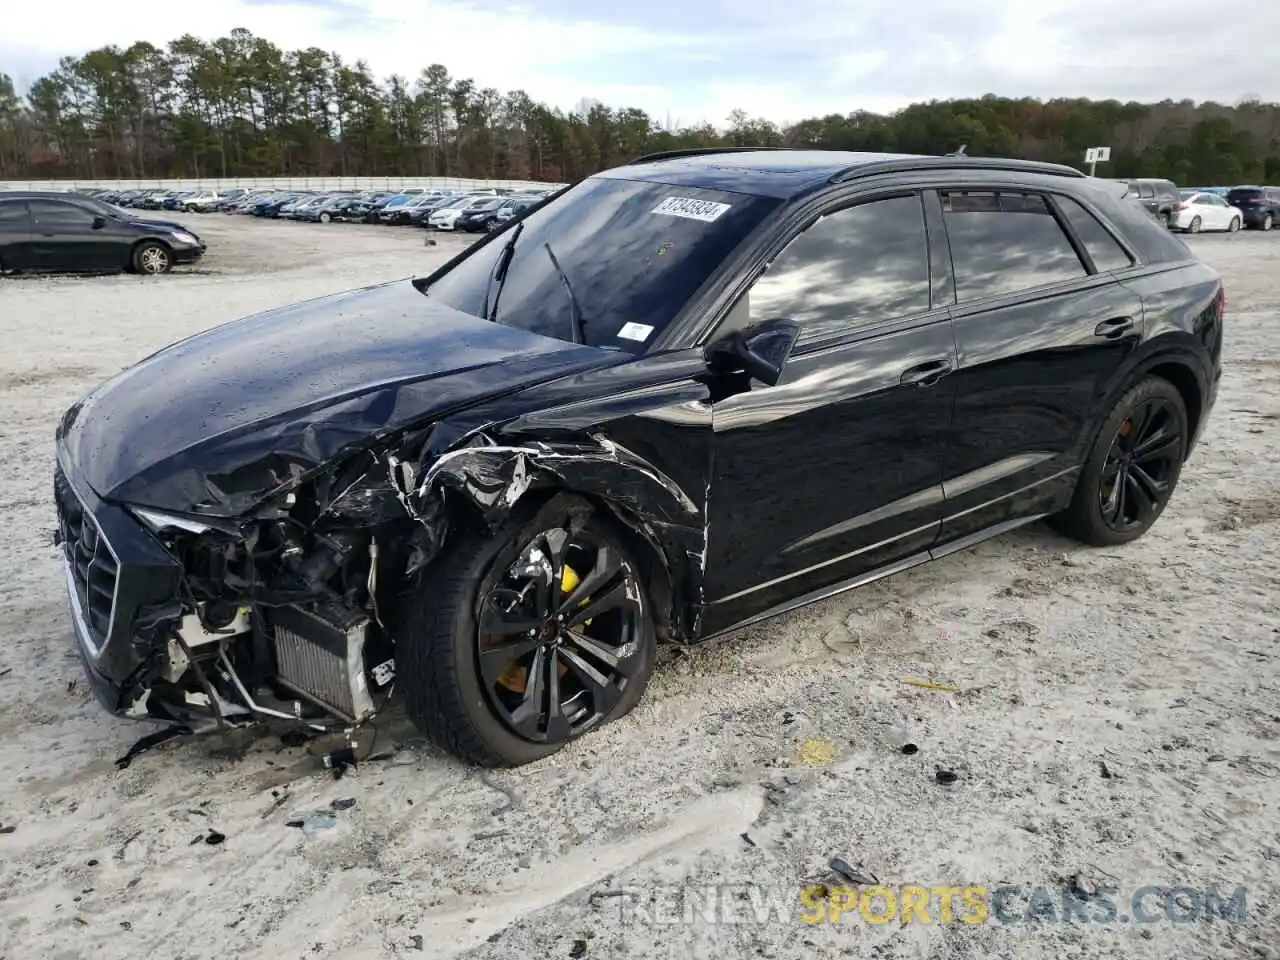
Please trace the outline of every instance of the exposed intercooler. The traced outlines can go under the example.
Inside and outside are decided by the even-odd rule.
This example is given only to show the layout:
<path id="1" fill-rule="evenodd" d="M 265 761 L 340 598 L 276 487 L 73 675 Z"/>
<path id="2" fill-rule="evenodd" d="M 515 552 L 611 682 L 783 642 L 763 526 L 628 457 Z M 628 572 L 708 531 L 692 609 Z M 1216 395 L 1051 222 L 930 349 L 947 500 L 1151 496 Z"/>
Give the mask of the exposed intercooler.
<path id="1" fill-rule="evenodd" d="M 330 602 L 309 607 L 288 606 L 274 609 L 269 616 L 274 635 L 278 682 L 293 692 L 314 702 L 353 724 L 365 722 L 375 711 L 365 664 L 365 647 L 370 625 L 369 618 L 359 611 Z"/>

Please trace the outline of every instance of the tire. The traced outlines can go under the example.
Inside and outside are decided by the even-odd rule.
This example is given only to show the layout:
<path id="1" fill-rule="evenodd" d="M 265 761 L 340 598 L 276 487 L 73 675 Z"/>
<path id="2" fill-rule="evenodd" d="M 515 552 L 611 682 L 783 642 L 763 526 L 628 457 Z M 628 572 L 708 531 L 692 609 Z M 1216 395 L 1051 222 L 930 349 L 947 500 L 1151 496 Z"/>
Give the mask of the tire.
<path id="1" fill-rule="evenodd" d="M 1196 234 L 1200 232 L 1202 224 L 1202 219 L 1198 216 L 1194 216 L 1187 229 L 1188 233 Z"/>
<path id="2" fill-rule="evenodd" d="M 1053 518 L 1053 525 L 1065 535 L 1091 546 L 1112 546 L 1131 542 L 1144 534 L 1156 522 L 1176 488 L 1186 453 L 1189 434 L 1187 413 L 1181 394 L 1169 381 L 1151 375 L 1126 391 L 1101 427 L 1086 460 L 1069 508 Z M 1146 451 L 1138 457 L 1132 451 Z"/>
<path id="3" fill-rule="evenodd" d="M 1166 229 L 1170 229 L 1172 225 L 1172 214 L 1168 211 L 1163 211 L 1158 214 L 1157 218 Z"/>
<path id="4" fill-rule="evenodd" d="M 1241 225 L 1241 221 L 1239 217 L 1233 217 L 1229 224 L 1228 232 L 1232 233 L 1239 232 Z"/>
<path id="5" fill-rule="evenodd" d="M 331 215 L 327 213 L 320 213 L 319 216 L 319 222 L 323 224 L 328 224 L 332 219 Z"/>
<path id="6" fill-rule="evenodd" d="M 487 767 L 517 766 L 551 755 L 574 739 L 630 712 L 643 696 L 655 660 L 656 636 L 649 599 L 627 536 L 614 522 L 581 498 L 561 494 L 536 510 L 517 510 L 497 531 L 457 531 L 455 541 L 419 576 L 393 614 L 398 684 L 413 724 L 444 749 L 467 762 Z M 622 606 L 597 613 L 578 626 L 578 643 L 559 633 L 556 621 L 534 616 L 532 610 L 542 599 L 565 605 L 566 590 L 546 588 L 557 580 L 544 565 L 539 577 L 524 576 L 538 566 L 528 553 L 535 541 L 544 545 L 542 556 L 552 563 L 560 533 L 561 558 L 579 558 L 581 584 L 591 583 L 597 570 L 617 564 L 617 573 L 597 587 L 604 592 L 581 599 L 567 617 L 581 617 L 584 603 L 600 604 L 604 597 L 620 597 Z M 554 687 L 566 697 L 553 730 L 546 699 L 539 695 L 537 711 L 527 710 L 534 690 L 530 677 L 541 676 L 543 691 Z M 580 681 L 583 662 L 597 671 L 599 697 Z M 483 641 L 482 624 L 502 624 L 489 635 L 508 638 L 502 648 Z M 609 655 L 622 651 L 616 671 L 597 655 L 602 650 Z M 510 605 L 506 618 L 492 614 L 496 602 Z M 580 543 L 596 543 L 595 551 L 578 552 Z M 528 559 L 517 578 L 512 565 Z M 561 579 L 559 584 L 572 594 L 574 583 Z M 618 625 L 617 637 L 602 636 Z M 482 668 L 483 650 L 491 651 Z"/>
<path id="7" fill-rule="evenodd" d="M 173 259 L 172 254 L 168 247 L 157 241 L 145 241 L 135 247 L 132 258 L 132 266 L 136 272 L 146 275 L 156 275 L 167 273 L 173 265 Z"/>
<path id="8" fill-rule="evenodd" d="M 1261 224 L 1261 229 L 1264 231 L 1270 231 L 1273 226 L 1273 217 L 1271 213 L 1265 215 Z"/>

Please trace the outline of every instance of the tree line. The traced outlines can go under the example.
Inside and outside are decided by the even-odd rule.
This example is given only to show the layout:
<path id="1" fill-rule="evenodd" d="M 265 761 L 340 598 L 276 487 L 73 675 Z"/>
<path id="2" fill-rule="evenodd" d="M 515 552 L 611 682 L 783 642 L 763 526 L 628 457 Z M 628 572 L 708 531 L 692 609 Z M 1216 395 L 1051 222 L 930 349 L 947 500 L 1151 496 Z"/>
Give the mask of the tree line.
<path id="1" fill-rule="evenodd" d="M 1099 175 L 1168 177 L 1181 184 L 1280 183 L 1280 105 L 1249 100 L 1233 105 L 1168 100 L 1158 103 L 997 97 L 921 102 L 889 115 L 860 111 L 807 119 L 785 127 L 736 109 L 722 128 L 706 125 L 668 128 L 638 109 L 585 101 L 569 112 L 536 102 L 525 92 L 483 88 L 435 63 L 413 78 L 394 75 L 380 82 L 365 61 L 352 62 L 317 48 L 288 51 L 244 29 L 210 42 L 186 35 L 162 49 L 146 42 L 106 47 L 60 61 L 58 68 L 20 93 L 9 76 L 0 71 L 0 179 L 285 176 L 432 176 L 570 181 L 648 152 L 703 146 L 783 146 L 937 154 L 965 146 L 970 155 L 1014 156 L 1081 165 L 1086 146 L 1111 146 L 1111 162 L 1098 168 Z"/>

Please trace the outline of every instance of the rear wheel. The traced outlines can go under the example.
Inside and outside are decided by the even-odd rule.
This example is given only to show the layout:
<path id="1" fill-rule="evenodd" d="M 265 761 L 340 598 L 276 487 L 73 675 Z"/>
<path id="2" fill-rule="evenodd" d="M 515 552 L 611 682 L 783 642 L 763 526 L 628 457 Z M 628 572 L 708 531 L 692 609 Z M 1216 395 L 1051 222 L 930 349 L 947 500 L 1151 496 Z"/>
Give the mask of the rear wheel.
<path id="1" fill-rule="evenodd" d="M 1083 468 L 1071 505 L 1053 523 L 1064 534 L 1091 545 L 1106 546 L 1126 543 L 1143 535 L 1159 517 L 1178 483 L 1188 440 L 1188 420 L 1184 402 L 1176 387 L 1161 377 L 1148 377 L 1126 392 L 1101 428 Z"/>
<path id="2" fill-rule="evenodd" d="M 163 244 L 156 241 L 145 241 L 135 248 L 133 256 L 133 267 L 139 274 L 156 275 L 168 272 L 172 266 L 172 255 L 169 249 Z"/>
<path id="3" fill-rule="evenodd" d="M 1189 233 L 1199 233 L 1202 225 L 1202 220 L 1197 214 L 1191 221 L 1187 229 Z"/>
<path id="4" fill-rule="evenodd" d="M 1273 215 L 1269 213 L 1264 216 L 1261 225 L 1261 229 L 1265 231 L 1270 231 L 1273 226 Z"/>
<path id="5" fill-rule="evenodd" d="M 319 213 L 319 222 L 326 224 L 330 222 L 332 218 L 330 214 L 326 212 Z"/>
<path id="6" fill-rule="evenodd" d="M 514 518 L 495 533 L 460 534 L 456 542 L 434 562 L 398 612 L 397 669 L 410 718 L 428 736 L 461 759 L 486 766 L 519 766 L 555 752 L 575 738 L 629 712 L 641 699 L 653 667 L 656 641 L 649 601 L 627 540 L 611 520 L 577 497 L 556 496 L 531 517 Z"/>

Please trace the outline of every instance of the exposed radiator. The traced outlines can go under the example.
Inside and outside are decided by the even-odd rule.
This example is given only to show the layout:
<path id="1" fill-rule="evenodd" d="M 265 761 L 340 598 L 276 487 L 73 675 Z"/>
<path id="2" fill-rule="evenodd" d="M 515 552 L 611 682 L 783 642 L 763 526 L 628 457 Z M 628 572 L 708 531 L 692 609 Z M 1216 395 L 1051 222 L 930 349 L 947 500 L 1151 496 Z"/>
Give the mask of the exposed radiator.
<path id="1" fill-rule="evenodd" d="M 373 714 L 374 707 L 365 669 L 364 650 L 370 621 L 363 613 L 338 605 L 322 605 L 311 610 L 292 606 L 273 609 L 268 617 L 273 628 L 277 668 L 277 679 L 282 685 L 352 723 L 361 723 Z"/>

